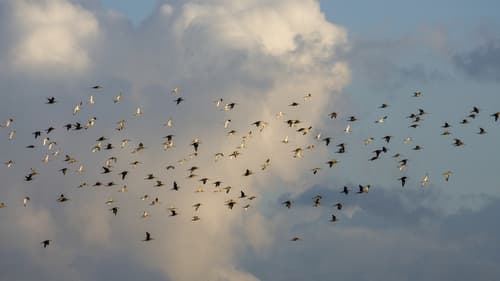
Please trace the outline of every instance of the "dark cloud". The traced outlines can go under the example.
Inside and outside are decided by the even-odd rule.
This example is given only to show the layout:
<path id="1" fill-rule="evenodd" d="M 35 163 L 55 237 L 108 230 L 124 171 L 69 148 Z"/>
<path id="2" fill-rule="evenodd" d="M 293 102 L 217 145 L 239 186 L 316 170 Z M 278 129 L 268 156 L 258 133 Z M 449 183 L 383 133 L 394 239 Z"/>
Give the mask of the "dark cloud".
<path id="1" fill-rule="evenodd" d="M 460 53 L 453 56 L 453 62 L 456 67 L 470 77 L 476 79 L 481 80 L 496 81 L 496 82 L 500 81 L 500 40 L 490 40 L 468 52 Z"/>
<path id="2" fill-rule="evenodd" d="M 350 219 L 337 212 L 341 220 L 334 224 L 325 221 L 333 210 L 328 205 L 313 210 L 321 213 L 322 220 L 313 220 L 300 228 L 303 240 L 299 243 L 292 243 L 285 237 L 276 243 L 276 248 L 269 257 L 247 257 L 245 265 L 261 279 L 286 280 L 330 280 L 334 278 L 346 280 L 440 280 L 490 280 L 500 274 L 500 270 L 495 266 L 500 260 L 498 244 L 493 242 L 499 234 L 500 227 L 493 218 L 500 208 L 500 199 L 489 196 L 487 205 L 478 211 L 463 209 L 453 214 L 447 214 L 441 211 L 436 197 L 448 200 L 445 195 L 430 189 L 435 188 L 431 186 L 427 189 L 410 190 L 374 188 L 368 196 L 359 196 L 350 204 L 357 204 L 361 209 Z M 308 202 L 302 207 L 313 209 L 309 204 L 311 192 L 307 192 L 297 198 L 297 202 Z M 332 195 L 329 188 L 315 186 L 315 192 Z M 284 273 L 277 276 L 275 269 Z"/>
<path id="3" fill-rule="evenodd" d="M 319 185 L 315 185 L 305 191 L 292 200 L 297 206 L 306 207 L 312 206 L 313 202 L 312 198 L 317 195 L 322 195 L 322 212 L 326 210 L 327 213 L 335 211 L 332 205 L 338 202 L 344 203 L 344 207 L 359 207 L 362 212 L 357 212 L 348 223 L 352 225 L 368 225 L 372 227 L 385 227 L 392 225 L 399 227 L 408 227 L 441 218 L 445 215 L 439 205 L 440 202 L 445 200 L 445 195 L 436 190 L 434 185 L 427 189 L 420 189 L 410 188 L 402 189 L 396 186 L 390 187 L 372 186 L 368 194 L 357 194 L 358 186 L 351 183 L 347 185 L 351 191 L 348 195 L 340 194 L 342 186 L 337 184 L 335 188 L 329 186 Z M 376 226 L 372 224 L 372 217 L 378 217 Z"/>
<path id="4" fill-rule="evenodd" d="M 442 82 L 450 79 L 450 76 L 437 65 L 433 63 L 422 63 L 421 57 L 414 54 L 425 50 L 432 53 L 428 46 L 414 38 L 407 38 L 403 37 L 396 39 L 363 39 L 353 40 L 353 47 L 351 52 L 347 56 L 352 63 L 353 72 L 356 77 L 366 83 L 371 87 L 379 90 L 394 89 L 398 89 L 410 84 L 418 84 Z"/>

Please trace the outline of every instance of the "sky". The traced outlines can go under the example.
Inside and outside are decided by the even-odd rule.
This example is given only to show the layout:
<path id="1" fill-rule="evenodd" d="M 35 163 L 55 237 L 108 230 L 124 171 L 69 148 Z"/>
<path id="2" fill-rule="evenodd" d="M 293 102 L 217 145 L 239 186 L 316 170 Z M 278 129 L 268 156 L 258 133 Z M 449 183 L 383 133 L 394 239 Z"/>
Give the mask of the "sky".
<path id="1" fill-rule="evenodd" d="M 332 280 L 493 280 L 500 275 L 500 225 L 495 215 L 500 211 L 499 175 L 496 163 L 500 124 L 490 115 L 500 111 L 500 20 L 496 14 L 499 4 L 494 1 L 386 1 L 382 2 L 290 0 L 197 1 L 129 0 L 7 0 L 0 2 L 0 67 L 0 162 L 13 164 L 0 166 L 0 213 L 0 280 Z M 91 152 L 102 135 L 114 148 Z M 96 123 L 84 130 L 66 130 L 63 125 L 90 122 Z M 418 129 L 407 116 L 424 109 Z M 150 172 L 166 185 L 159 188 L 145 178 Z M 383 145 L 390 150 L 374 161 L 368 161 Z M 110 174 L 102 174 L 108 158 L 115 157 Z M 173 135 L 173 148 L 164 149 L 165 135 Z M 38 171 L 33 181 L 24 181 L 32 167 Z M 371 185 L 368 193 L 356 194 L 359 185 Z M 442 136 L 444 122 L 449 122 L 451 136 Z M 200 139 L 199 152 L 194 156 L 192 140 Z M 212 183 L 218 180 L 231 191 L 218 190 Z M 297 127 L 288 127 L 285 120 L 301 120 Z M 313 207 L 314 196 L 321 195 L 321 206 Z M 324 163 L 333 159 L 340 161 L 331 169 Z M 251 125 L 256 121 L 266 121 L 264 129 Z M 125 130 L 116 130 L 118 121 L 125 120 Z M 400 159 L 408 159 L 407 168 L 399 169 Z M 346 153 L 337 153 L 339 143 L 345 143 Z M 225 204 L 228 199 L 237 202 L 231 211 Z M 468 117 L 474 106 L 480 109 L 476 117 Z M 465 142 L 463 146 L 453 147 L 455 137 Z M 235 160 L 228 157 L 234 150 L 241 153 Z M 453 172 L 447 182 L 442 175 L 447 170 Z M 340 193 L 344 185 L 352 190 L 348 195 Z M 144 241 L 146 231 L 151 233 L 153 241 Z M 125 181 L 120 178 L 120 171 L 129 171 Z M 174 181 L 181 187 L 179 191 L 170 190 Z M 189 167 L 199 167 L 189 179 Z M 46 98 L 54 96 L 57 102 L 49 105 Z M 224 153 L 223 159 L 213 160 L 217 152 Z M 404 188 L 397 178 L 408 177 Z M 179 215 L 172 216 L 167 208 L 175 208 Z M 76 164 L 64 161 L 66 156 L 76 159 Z M 210 179 L 206 185 L 198 181 L 202 176 Z M 60 193 L 70 200 L 58 203 Z M 42 145 L 47 136 L 54 146 Z M 134 153 L 140 142 L 146 149 Z M 41 137 L 35 139 L 33 132 L 41 130 Z M 293 157 L 298 147 L 304 155 Z M 380 138 L 392 135 L 389 144 Z M 173 101 L 178 97 L 185 99 L 178 105 Z M 91 186 L 98 182 L 115 186 Z M 342 211 L 332 207 L 341 201 Z M 328 147 L 321 139 L 331 137 Z M 232 111 L 223 107 L 235 102 Z M 282 203 L 291 200 L 290 210 Z M 137 168 L 128 164 L 140 160 Z M 191 205 L 201 203 L 198 212 Z M 339 220 L 330 223 L 332 213 Z M 47 249 L 40 242 L 50 240 Z M 80 112 L 72 111 L 81 102 Z M 428 185 L 420 183 L 428 175 Z M 172 119 L 173 127 L 163 125 Z M 347 121 L 351 115 L 360 120 Z M 254 174 L 244 176 L 247 168 Z M 140 217 L 146 210 L 150 217 Z M 337 112 L 336 120 L 328 115 Z M 143 115 L 134 114 L 139 107 Z M 488 133 L 478 134 L 481 127 Z M 120 94 L 121 102 L 113 101 Z"/>

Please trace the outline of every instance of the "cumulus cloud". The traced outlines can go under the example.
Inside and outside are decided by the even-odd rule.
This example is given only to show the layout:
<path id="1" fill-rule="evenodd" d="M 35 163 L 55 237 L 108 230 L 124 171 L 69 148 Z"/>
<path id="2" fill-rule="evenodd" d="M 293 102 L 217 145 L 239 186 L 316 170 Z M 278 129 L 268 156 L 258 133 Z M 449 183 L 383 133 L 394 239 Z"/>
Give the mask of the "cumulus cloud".
<path id="1" fill-rule="evenodd" d="M 26 1 L 11 1 L 12 17 L 11 25 L 14 29 L 14 36 L 10 52 L 11 62 L 15 68 L 28 72 L 35 69 L 39 71 L 49 69 L 53 72 L 77 72 L 87 69 L 91 63 L 89 49 L 97 38 L 99 34 L 98 22 L 93 14 L 76 4 L 62 0 Z"/>
<path id="2" fill-rule="evenodd" d="M 289 110 L 288 103 L 295 101 L 303 102 L 303 96 L 312 92 L 312 98 L 302 110 L 290 110 L 286 118 L 298 118 L 315 127 L 326 114 L 326 109 L 350 80 L 349 64 L 337 56 L 349 48 L 346 30 L 327 21 L 316 1 L 193 1 L 164 4 L 136 30 L 115 14 L 88 10 L 73 2 L 62 0 L 48 0 L 43 2 L 16 1 L 2 8 L 12 11 L 10 35 L 13 40 L 7 51 L 14 69 L 36 74 L 22 79 L 10 73 L 13 92 L 24 92 L 27 97 L 39 100 L 56 94 L 60 101 L 53 111 L 41 113 L 42 119 L 29 114 L 16 118 L 20 138 L 32 138 L 30 130 L 54 124 L 58 127 L 53 134 L 62 152 L 76 157 L 86 168 L 84 177 L 74 173 L 64 178 L 51 177 L 64 163 L 55 157 L 42 166 L 39 161 L 44 155 L 15 155 L 6 151 L 6 156 L 25 159 L 17 161 L 20 168 L 5 184 L 14 184 L 31 165 L 41 166 L 37 192 L 29 184 L 8 194 L 13 201 L 29 193 L 36 204 L 54 216 L 49 232 L 42 235 L 54 237 L 54 250 L 67 249 L 68 259 L 47 258 L 47 263 L 59 261 L 76 274 L 92 279 L 81 265 L 70 263 L 80 255 L 106 255 L 110 253 L 131 255 L 144 271 L 158 271 L 171 280 L 193 280 L 207 277 L 211 280 L 258 280 L 247 271 L 239 257 L 248 250 L 264 255 L 274 240 L 273 222 L 259 211 L 259 206 L 275 189 L 268 189 L 271 182 L 280 186 L 300 180 L 301 165 L 314 161 L 314 156 L 325 152 L 324 148 L 305 156 L 302 162 L 293 161 L 289 146 L 275 146 L 289 131 L 283 119 L 276 119 L 276 113 Z M 130 169 L 129 162 L 137 159 L 148 164 L 132 170 L 127 182 L 129 192 L 120 194 L 114 189 L 102 190 L 76 189 L 83 182 L 106 181 L 100 174 L 100 163 L 112 154 L 89 154 L 90 146 L 99 135 L 106 135 L 116 144 L 122 138 L 131 138 L 131 146 L 143 141 L 147 148 L 142 154 L 132 155 L 129 148 L 119 153 L 115 170 Z M 184 178 L 188 165 L 201 166 L 200 173 L 233 188 L 230 194 L 212 192 L 213 187 L 204 186 L 206 192 L 199 194 L 192 192 L 202 184 Z M 167 131 L 156 129 L 171 116 L 174 120 L 175 150 L 164 152 L 159 141 Z M 181 187 L 181 192 L 153 188 L 144 183 L 143 176 L 151 172 L 161 176 L 168 187 L 175 179 Z M 224 160 L 214 164 L 213 153 L 221 151 L 227 156 L 240 144 L 242 136 L 251 130 L 252 134 L 238 160 Z M 97 125 L 82 134 L 59 130 L 65 122 L 82 122 L 97 115 Z M 224 204 L 225 200 L 237 197 L 240 190 L 257 197 L 256 201 L 241 199 L 231 212 Z M 214 106 L 213 101 L 218 98 L 238 103 L 234 112 L 224 112 Z M 104 90 L 95 93 L 96 105 L 85 103 L 93 83 L 103 84 Z M 171 100 L 170 90 L 178 86 L 186 102 L 177 107 Z M 194 158 L 187 156 L 192 150 L 188 143 L 195 137 L 201 138 L 200 155 Z M 234 138 L 227 137 L 222 124 L 229 117 L 238 133 Z M 312 141 L 306 137 L 289 135 L 293 147 L 305 146 Z M 191 224 L 192 204 L 202 202 L 199 222 Z M 115 218 L 104 203 L 112 197 L 120 208 Z M 114 129 L 119 119 L 127 119 L 127 128 L 123 135 Z M 249 124 L 259 119 L 270 123 L 262 132 Z M 71 108 L 80 101 L 84 102 L 82 112 L 72 118 Z M 178 208 L 181 216 L 169 218 L 166 209 L 169 205 Z M 119 92 L 125 93 L 122 104 L 113 105 L 110 99 Z M 271 173 L 260 172 L 260 165 L 271 157 Z M 259 178 L 245 178 L 241 175 L 248 167 L 259 174 Z M 55 206 L 55 197 L 65 193 L 71 201 Z M 151 231 L 154 243 L 140 243 L 145 231 Z M 143 119 L 135 120 L 132 115 L 138 105 L 144 110 Z M 26 103 L 26 111 L 39 112 L 38 103 Z M 164 167 L 170 163 L 178 167 L 173 174 L 166 174 Z M 44 80 L 46 76 L 60 77 L 72 73 L 72 79 Z M 296 184 L 288 192 L 300 192 L 308 186 Z M 162 203 L 154 208 L 148 204 L 156 196 Z M 140 219 L 143 209 L 151 213 L 150 218 Z M 241 209 L 247 202 L 253 205 L 247 212 Z M 36 245 L 40 236 L 28 233 Z M 148 201 L 138 200 L 144 194 L 151 195 Z M 187 162 L 183 167 L 176 161 L 182 158 Z"/>

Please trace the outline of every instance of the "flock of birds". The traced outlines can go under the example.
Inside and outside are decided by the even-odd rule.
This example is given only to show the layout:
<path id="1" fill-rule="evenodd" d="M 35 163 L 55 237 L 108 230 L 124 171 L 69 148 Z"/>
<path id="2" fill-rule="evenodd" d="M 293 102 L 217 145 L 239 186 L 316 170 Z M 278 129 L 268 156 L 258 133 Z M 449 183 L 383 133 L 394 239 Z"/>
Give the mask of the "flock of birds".
<path id="1" fill-rule="evenodd" d="M 28 145 L 25 149 L 35 149 L 40 145 L 45 155 L 41 161 L 46 164 L 56 158 L 65 165 L 59 171 L 62 176 L 72 172 L 85 176 L 86 170 L 84 164 L 69 153 L 60 152 L 62 148 L 52 137 L 53 130 L 78 131 L 86 131 L 95 126 L 98 118 L 92 117 L 85 123 L 67 123 L 60 129 L 50 126 L 46 129 L 32 132 L 35 144 Z M 328 159 L 323 165 L 328 168 L 333 168 L 340 163 L 340 159 L 351 147 L 345 142 L 333 144 L 334 138 L 329 136 L 323 136 L 319 133 L 313 135 L 313 126 L 303 126 L 305 120 L 287 119 L 288 113 L 279 111 L 275 116 L 276 120 L 281 120 L 289 132 L 303 136 L 309 136 L 313 144 L 290 148 L 290 157 L 295 158 L 302 158 L 307 150 L 315 149 L 315 143 L 322 143 L 329 148 L 334 146 L 334 152 L 339 158 Z M 199 187 L 194 192 L 205 192 L 205 186 L 213 185 L 213 192 L 220 192 L 224 194 L 235 194 L 233 198 L 222 201 L 230 210 L 242 202 L 244 211 L 252 207 L 250 202 L 257 197 L 244 191 L 232 192 L 233 188 L 222 179 L 210 179 L 197 174 L 203 168 L 193 165 L 187 169 L 187 179 Z M 101 166 L 101 176 L 119 175 L 120 185 L 112 180 L 107 181 L 83 182 L 77 187 L 81 188 L 120 186 L 119 192 L 127 192 L 127 182 L 132 170 L 115 171 L 115 164 L 120 160 L 115 155 L 107 158 Z M 107 136 L 97 136 L 91 150 L 94 154 L 103 151 L 118 151 L 123 154 L 129 151 L 134 156 L 147 148 L 142 141 L 130 150 L 126 149 L 133 141 L 126 137 L 117 143 L 111 142 Z M 225 159 L 237 159 L 247 147 L 247 143 L 254 133 L 250 130 L 241 137 L 241 143 L 235 150 L 228 152 L 214 152 L 213 157 L 215 162 Z M 200 138 L 194 138 L 189 143 L 192 152 L 185 158 L 180 160 L 175 164 L 164 167 L 168 171 L 172 171 L 198 157 L 203 143 Z M 380 148 L 374 150 L 368 159 L 374 162 L 390 151 L 389 146 L 395 137 L 386 135 L 379 138 L 384 143 Z M 350 134 L 352 124 L 359 121 L 357 116 L 341 116 L 335 111 L 324 117 L 332 120 L 341 119 L 345 121 L 346 126 L 343 133 Z M 417 111 L 408 115 L 410 128 L 418 128 L 428 113 L 420 107 Z M 215 108 L 225 112 L 235 110 L 240 104 L 233 102 L 226 102 L 221 98 L 213 102 Z M 370 191 L 370 183 L 355 188 L 344 186 L 338 191 L 346 195 L 352 193 L 365 194 Z M 13 118 L 9 118 L 0 126 L 0 130 L 7 130 L 8 140 L 13 141 L 16 135 Z M 154 187 L 162 187 L 167 184 L 152 172 L 144 176 L 144 180 Z M 177 140 L 174 134 L 167 134 L 160 145 L 166 151 L 174 149 Z M 472 106 L 471 109 L 459 123 L 465 125 L 482 113 L 477 106 Z M 398 152 L 391 156 L 398 162 L 397 168 L 403 173 L 410 160 Z M 202 218 L 198 213 L 204 202 L 193 202 L 192 211 L 196 214 L 191 216 L 190 220 L 195 223 Z M 176 98 L 172 101 L 178 106 L 185 101 L 179 88 L 173 88 L 170 94 Z M 112 198 L 105 202 L 111 214 L 115 216 L 119 214 L 120 208 Z M 40 172 L 35 168 L 30 168 L 23 181 L 30 182 L 35 181 Z M 249 125 L 261 132 L 269 126 L 269 121 L 257 120 Z M 226 119 L 223 124 L 228 136 L 234 136 L 239 132 L 232 128 L 232 119 Z M 300 107 L 314 96 L 308 92 L 300 102 L 287 103 L 288 108 Z M 160 204 L 159 198 L 145 194 L 140 199 L 146 201 L 151 200 L 151 207 Z M 451 124 L 445 121 L 442 126 L 442 136 L 451 135 Z M 123 119 L 116 122 L 116 131 L 123 132 L 126 128 L 127 120 Z M 64 194 L 57 194 L 56 201 L 61 204 L 66 204 L 71 199 Z M 72 109 L 73 116 L 77 116 L 84 106 L 84 102 L 78 102 Z M 56 97 L 48 97 L 45 102 L 48 107 L 55 106 L 60 102 Z M 320 193 L 312 198 L 312 207 L 320 207 L 322 197 Z M 464 146 L 464 140 L 454 137 L 449 144 L 458 147 Z M 180 215 L 178 208 L 172 206 L 166 209 L 171 217 Z M 293 208 L 294 202 L 291 198 L 280 202 L 284 208 Z M 271 165 L 271 158 L 267 158 L 260 166 L 261 171 L 267 170 Z M 422 188 L 430 184 L 429 174 L 425 174 L 420 181 Z M 397 179 L 403 188 L 408 183 L 409 177 L 404 175 Z M 181 190 L 180 184 L 174 180 L 170 185 L 173 192 Z M 142 241 L 154 241 L 153 235 L 146 230 Z M 257 173 L 250 168 L 244 170 L 241 176 L 248 177 Z M 365 146 L 375 141 L 380 137 L 368 137 L 362 141 Z M 7 168 L 12 168 L 15 164 L 15 159 L 7 159 L 4 163 Z M 448 182 L 452 174 L 451 169 L 443 172 L 444 181 Z M 333 206 L 335 211 L 343 211 L 343 202 L 336 202 Z M 492 121 L 497 122 L 500 117 L 500 111 L 490 114 Z M 28 195 L 21 199 L 24 207 L 28 207 L 31 197 Z M 139 159 L 129 163 L 131 169 L 143 164 Z M 133 115 L 136 118 L 142 118 L 143 112 L 139 106 Z M 389 116 L 385 115 L 373 122 L 379 124 L 386 122 Z M 122 93 L 113 97 L 113 103 L 117 104 L 122 101 Z M 310 168 L 311 173 L 316 174 L 322 170 L 322 166 Z M 48 247 L 53 240 L 47 239 L 41 242 L 44 248 Z M 164 125 L 167 129 L 173 127 L 173 120 L 169 119 Z M 96 95 L 104 87 L 97 85 L 92 88 Z M 335 223 L 340 219 L 332 213 L 329 222 Z M 96 99 L 91 94 L 86 104 L 94 104 Z M 289 146 L 289 136 L 284 136 L 281 143 Z M 381 104 L 378 109 L 383 112 L 388 108 L 389 104 Z M 488 132 L 481 126 L 476 134 L 484 135 Z M 147 211 L 142 211 L 141 218 L 147 218 L 151 214 Z M 407 136 L 402 142 L 409 144 L 414 140 Z M 422 92 L 414 92 L 412 97 L 421 98 Z M 423 149 L 421 145 L 416 145 L 411 149 L 417 151 Z M 0 201 L 0 208 L 7 208 L 7 203 Z M 303 238 L 295 236 L 290 241 L 298 241 Z"/>

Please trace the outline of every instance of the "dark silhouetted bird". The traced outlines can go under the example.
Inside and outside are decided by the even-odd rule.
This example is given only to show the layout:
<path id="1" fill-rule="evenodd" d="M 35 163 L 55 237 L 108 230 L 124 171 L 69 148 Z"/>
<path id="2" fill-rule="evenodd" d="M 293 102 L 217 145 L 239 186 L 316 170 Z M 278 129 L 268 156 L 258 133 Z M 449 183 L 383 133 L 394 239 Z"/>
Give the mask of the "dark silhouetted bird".
<path id="1" fill-rule="evenodd" d="M 288 200 L 281 203 L 286 206 L 286 207 L 290 209 L 292 205 L 292 201 L 290 200 Z"/>
<path id="2" fill-rule="evenodd" d="M 406 180 L 409 178 L 406 176 L 404 176 L 398 179 L 398 180 L 402 181 L 401 182 L 402 187 L 404 187 L 406 183 Z"/>
<path id="3" fill-rule="evenodd" d="M 146 232 L 146 236 L 144 240 L 142 241 L 149 241 L 153 240 L 153 239 L 150 233 L 148 232 Z"/>
<path id="4" fill-rule="evenodd" d="M 500 117 L 500 112 L 498 112 L 491 114 L 492 118 L 493 116 L 496 123 Z"/>
<path id="5" fill-rule="evenodd" d="M 49 246 L 52 240 L 45 240 L 40 243 L 43 245 L 44 249 L 45 248 Z"/>

